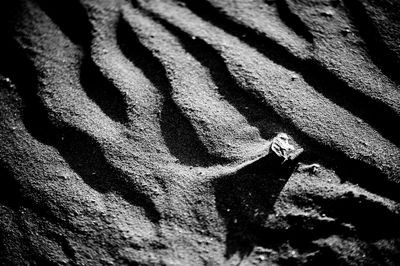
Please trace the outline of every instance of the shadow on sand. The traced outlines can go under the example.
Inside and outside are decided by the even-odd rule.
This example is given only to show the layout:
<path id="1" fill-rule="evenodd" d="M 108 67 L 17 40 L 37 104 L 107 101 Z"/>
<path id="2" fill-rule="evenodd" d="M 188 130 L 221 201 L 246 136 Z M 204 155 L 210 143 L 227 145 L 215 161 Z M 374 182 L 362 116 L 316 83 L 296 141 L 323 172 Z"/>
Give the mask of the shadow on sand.
<path id="1" fill-rule="evenodd" d="M 217 209 L 225 221 L 227 229 L 226 251 L 225 256 L 229 258 L 237 252 L 242 257 L 250 253 L 254 246 L 258 245 L 265 241 L 267 232 L 263 230 L 263 225 L 267 219 L 268 215 L 273 214 L 273 207 L 278 196 L 296 167 L 299 157 L 294 161 L 290 161 L 282 164 L 272 155 L 268 155 L 245 167 L 233 175 L 229 175 L 218 179 L 214 185 L 215 189 Z"/>

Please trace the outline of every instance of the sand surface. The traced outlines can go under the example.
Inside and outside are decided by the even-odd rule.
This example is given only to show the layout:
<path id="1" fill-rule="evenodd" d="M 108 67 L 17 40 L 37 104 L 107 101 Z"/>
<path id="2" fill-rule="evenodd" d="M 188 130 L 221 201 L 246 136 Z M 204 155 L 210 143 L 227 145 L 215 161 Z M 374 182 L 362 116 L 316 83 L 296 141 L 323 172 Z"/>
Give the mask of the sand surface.
<path id="1" fill-rule="evenodd" d="M 400 2 L 394 0 L 92 0 L 1 0 L 0 9 L 0 265 L 329 265 L 400 265 Z M 288 133 L 292 146 L 305 149 L 302 156 L 289 165 L 277 163 L 270 155 L 269 142 L 279 132 Z M 306 167 L 316 163 L 320 167 Z"/>

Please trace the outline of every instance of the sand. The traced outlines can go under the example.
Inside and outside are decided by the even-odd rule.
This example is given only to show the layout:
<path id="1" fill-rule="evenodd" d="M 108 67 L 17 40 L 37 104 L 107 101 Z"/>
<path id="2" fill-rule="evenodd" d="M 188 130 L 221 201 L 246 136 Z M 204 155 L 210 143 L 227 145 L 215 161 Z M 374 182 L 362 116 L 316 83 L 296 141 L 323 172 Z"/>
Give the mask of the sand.
<path id="1" fill-rule="evenodd" d="M 392 0 L 313 0 L 222 0 L 114 0 L 6 0 L 0 4 L 0 264 L 9 265 L 380 265 L 400 265 L 400 126 L 400 12 L 399 2 Z M 305 150 L 296 160 L 283 163 L 270 151 L 271 140 L 280 132 L 290 135 L 290 146 Z"/>

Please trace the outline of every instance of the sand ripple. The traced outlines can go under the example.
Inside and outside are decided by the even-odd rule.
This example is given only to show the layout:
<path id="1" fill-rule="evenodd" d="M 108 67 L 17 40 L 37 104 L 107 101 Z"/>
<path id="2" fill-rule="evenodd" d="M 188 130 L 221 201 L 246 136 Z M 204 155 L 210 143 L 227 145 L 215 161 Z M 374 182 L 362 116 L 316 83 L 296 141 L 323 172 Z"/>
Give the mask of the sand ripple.
<path id="1" fill-rule="evenodd" d="M 113 264 L 148 264 L 185 265 L 258 263 L 297 264 L 322 264 L 328 260 L 338 264 L 400 264 L 400 196 L 400 131 L 396 126 L 400 121 L 400 83 L 396 71 L 400 64 L 398 36 L 399 17 L 395 2 L 387 1 L 269 1 L 187 0 L 81 1 L 20 0 L 0 3 L 0 88 L 0 263 Z M 267 157 L 269 141 L 278 131 L 292 135 L 294 145 L 306 149 L 300 164 L 319 163 L 318 171 L 287 171 L 275 166 Z"/>

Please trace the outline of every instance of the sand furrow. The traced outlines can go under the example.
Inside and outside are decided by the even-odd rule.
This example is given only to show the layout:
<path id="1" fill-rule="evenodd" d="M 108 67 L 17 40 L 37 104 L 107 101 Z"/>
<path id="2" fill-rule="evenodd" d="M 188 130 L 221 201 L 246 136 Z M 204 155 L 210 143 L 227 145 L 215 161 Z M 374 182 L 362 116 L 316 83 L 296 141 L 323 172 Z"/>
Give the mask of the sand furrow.
<path id="1" fill-rule="evenodd" d="M 384 136 L 399 146 L 398 130 L 393 128 L 391 124 L 400 122 L 398 99 L 399 95 L 396 90 L 396 85 L 381 74 L 378 69 L 368 69 L 364 67 L 361 72 L 350 77 L 349 67 L 345 68 L 341 58 L 349 58 L 350 54 L 333 59 L 331 51 L 333 46 L 337 45 L 338 41 L 333 42 L 329 39 L 325 40 L 318 34 L 311 48 L 296 52 L 289 49 L 287 45 L 278 42 L 274 36 L 280 35 L 280 30 L 271 31 L 264 31 L 254 23 L 250 23 L 248 20 L 255 20 L 259 23 L 268 22 L 266 17 L 244 12 L 247 18 L 243 18 L 243 14 L 237 17 L 236 13 L 241 13 L 240 9 L 233 4 L 222 7 L 221 4 L 210 4 L 206 1 L 192 2 L 186 3 L 187 7 L 204 20 L 208 21 L 240 39 L 243 42 L 253 47 L 273 61 L 302 76 L 312 86 L 326 97 L 358 116 L 370 124 Z M 344 64 L 355 63 L 358 55 L 359 61 L 368 56 L 357 48 L 351 49 L 351 53 L 356 53 L 351 61 L 347 60 Z M 381 81 L 374 80 L 362 83 L 353 83 L 357 81 L 365 81 L 360 76 L 373 76 L 380 76 Z M 348 42 L 349 37 L 346 37 L 336 31 L 336 38 L 344 44 Z M 262 9 L 250 1 L 245 4 L 249 10 L 252 5 L 254 10 Z M 359 66 L 363 66 L 360 62 L 357 67 L 353 66 L 350 70 L 359 71 Z M 281 8 L 280 4 L 271 9 L 277 11 Z M 375 71 L 369 74 L 362 74 L 367 71 Z M 214 6 L 221 7 L 222 12 Z M 295 15 L 290 9 L 291 14 Z M 380 91 L 378 96 L 377 91 Z"/>
<path id="2" fill-rule="evenodd" d="M 293 13 L 297 14 L 304 22 L 315 36 L 314 42 L 315 46 L 313 57 L 331 72 L 336 74 L 348 83 L 353 90 L 357 90 L 377 101 L 381 101 L 389 106 L 399 115 L 400 111 L 400 95 L 398 85 L 385 76 L 382 72 L 372 61 L 370 56 L 363 46 L 363 42 L 358 35 L 358 31 L 354 27 L 344 8 L 340 5 L 336 7 L 332 6 L 327 2 L 315 2 L 316 7 L 310 2 L 309 6 L 298 8 L 295 2 L 290 2 L 289 6 Z M 331 27 L 333 21 L 335 26 Z"/>
<path id="3" fill-rule="evenodd" d="M 217 91 L 217 87 L 209 77 L 202 65 L 182 49 L 177 39 L 149 19 L 137 12 L 128 13 L 131 9 L 126 8 L 124 13 L 131 25 L 142 41 L 154 54 L 158 58 L 165 68 L 172 87 L 171 96 L 196 130 L 199 137 L 206 147 L 210 155 L 230 160 L 235 159 L 251 158 L 260 153 L 265 147 L 262 142 L 258 133 L 257 129 L 249 127 L 245 118 L 235 109 L 228 103 L 220 97 Z M 219 133 L 222 131 L 227 133 L 223 135 Z"/>
<path id="4" fill-rule="evenodd" d="M 392 15 L 394 20 L 400 20 L 390 13 L 400 7 L 397 2 L 389 3 L 375 3 L 372 8 L 361 0 L 351 1 L 345 0 L 344 4 L 347 9 L 352 22 L 365 43 L 368 53 L 375 64 L 388 76 L 399 84 L 400 80 L 397 70 L 400 66 L 400 55 L 398 51 L 398 41 L 394 37 L 399 29 L 396 29 L 398 23 L 392 23 L 393 26 L 389 26 L 388 17 Z M 374 23 L 375 18 L 374 13 L 379 13 L 379 19 L 382 23 L 387 25 L 388 29 L 383 30 L 379 28 L 379 24 Z"/>
<path id="5" fill-rule="evenodd" d="M 261 100 L 275 109 L 282 118 L 289 119 L 301 131 L 321 143 L 325 143 L 332 148 L 340 151 L 349 158 L 359 161 L 378 169 L 389 176 L 392 181 L 397 182 L 400 171 L 398 163 L 400 159 L 400 152 L 398 148 L 384 138 L 374 129 L 344 109 L 331 102 L 312 88 L 301 77 L 290 79 L 296 74 L 283 68 L 264 57 L 255 50 L 242 43 L 237 39 L 203 21 L 188 10 L 172 3 L 164 2 L 153 2 L 142 5 L 147 9 L 158 14 L 197 38 L 201 38 L 215 48 L 223 56 L 231 74 L 244 89 L 257 95 Z M 355 150 L 351 147 L 360 147 Z"/>
<path id="6" fill-rule="evenodd" d="M 38 122 L 41 117 L 35 117 L 36 121 L 26 116 L 33 110 L 29 100 L 19 97 L 22 88 L 14 86 L 12 80 L 1 77 L 0 125 L 1 131 L 10 133 L 0 139 L 0 160 L 2 167 L 7 167 L 8 177 L 1 171 L 1 188 L 6 201 L 1 197 L 1 207 L 2 219 L 1 234 L 14 242 L 7 248 L 14 258 L 13 263 L 21 263 L 25 260 L 39 261 L 43 263 L 53 262 L 58 264 L 67 263 L 76 263 L 79 246 L 91 251 L 103 258 L 106 247 L 91 249 L 89 242 L 95 243 L 101 241 L 104 231 L 93 230 L 93 226 L 104 222 L 103 217 L 114 213 L 115 209 L 111 211 L 102 205 L 106 199 L 102 193 L 104 189 L 100 189 L 102 180 L 96 180 L 97 184 L 89 182 L 81 172 L 72 170 L 70 158 L 76 162 L 77 154 L 68 153 L 67 148 L 60 148 L 62 141 L 58 144 L 52 143 L 54 146 L 41 142 L 42 138 L 36 134 L 31 134 L 31 128 L 27 127 L 25 122 L 28 118 L 33 123 Z M 132 209 L 132 217 L 140 218 L 135 222 L 144 225 L 150 223 L 142 218 L 143 212 L 139 209 Z M 116 242 L 121 236 L 115 233 L 111 238 Z M 4 216 L 5 205 L 9 210 L 9 217 Z M 83 214 L 87 215 L 94 214 L 90 219 L 83 218 Z M 5 249 L 2 249 L 2 262 L 5 258 L 4 253 Z M 45 137 L 49 138 L 50 132 L 46 132 Z"/>
<path id="7" fill-rule="evenodd" d="M 260 0 L 238 1 L 206 1 L 184 1 L 185 5 L 191 9 L 203 13 L 207 19 L 213 16 L 209 12 L 215 9 L 220 13 L 218 17 L 214 17 L 215 20 L 222 21 L 220 16 L 228 16 L 231 20 L 248 28 L 255 32 L 269 37 L 275 42 L 294 54 L 301 56 L 306 56 L 312 44 L 312 35 L 308 33 L 306 27 L 296 22 L 290 23 L 294 16 L 285 6 L 285 1 L 277 1 L 276 5 L 280 8 L 273 7 L 275 4 Z"/>
<path id="8" fill-rule="evenodd" d="M 282 5 L 285 5 L 288 12 L 301 20 L 308 21 L 313 18 L 313 26 L 307 25 L 303 27 L 308 29 L 310 35 L 316 35 L 313 39 L 311 52 L 304 48 L 302 52 L 303 59 L 312 60 L 317 60 L 325 68 L 332 72 L 337 74 L 339 78 L 343 79 L 350 84 L 350 90 L 358 90 L 364 94 L 378 101 L 384 100 L 385 104 L 389 104 L 399 115 L 399 111 L 397 85 L 392 82 L 381 73 L 379 69 L 373 67 L 373 64 L 361 64 L 360 62 L 368 58 L 368 55 L 358 47 L 350 48 L 352 42 L 356 42 L 357 37 L 351 36 L 355 33 L 346 33 L 350 28 L 351 23 L 349 21 L 341 6 L 330 6 L 329 3 L 317 3 L 320 7 L 320 14 L 307 14 L 307 10 L 296 9 L 295 3 L 282 1 L 278 1 L 275 8 L 277 13 L 282 9 Z M 283 36 L 280 30 L 276 29 L 272 31 L 265 27 L 258 26 L 257 24 L 266 24 L 271 16 L 261 16 L 253 11 L 263 10 L 260 6 L 251 1 L 242 3 L 243 7 L 238 4 L 224 5 L 219 1 L 209 6 L 198 4 L 187 5 L 200 14 L 202 10 L 209 10 L 216 7 L 222 9 L 232 21 L 245 26 L 255 31 L 261 31 L 265 37 L 275 40 L 277 36 Z M 332 31 L 329 39 L 320 35 L 319 32 L 324 31 L 325 23 L 329 23 L 329 18 L 338 20 L 341 27 Z M 378 80 L 368 79 L 367 76 L 381 76 Z M 241 9 L 247 8 L 254 12 L 241 12 Z M 216 21 L 220 21 L 220 16 L 214 16 Z M 342 60 L 342 58 L 350 58 L 351 56 L 352 60 Z M 337 52 L 327 54 L 328 50 Z M 335 35 L 335 41 L 331 40 Z M 202 13 L 206 15 L 208 11 Z M 324 19 L 325 13 L 328 14 Z M 383 49 L 376 48 L 378 51 Z M 366 78 L 360 79 L 361 76 Z M 301 46 L 297 43 L 297 47 Z M 297 56 L 295 52 L 292 53 Z M 392 68 L 394 72 L 394 65 Z"/>
<path id="9" fill-rule="evenodd" d="M 124 53 L 126 49 L 133 51 L 134 47 L 125 47 L 131 44 L 120 41 L 121 37 L 117 35 L 123 35 L 126 33 L 121 31 L 118 9 L 106 19 L 102 17 L 96 17 L 92 18 L 94 26 L 94 37 L 91 48 L 91 55 L 96 65 L 104 74 L 106 78 L 119 93 L 124 100 L 125 112 L 127 112 L 128 120 L 125 125 L 129 130 L 132 139 L 141 139 L 136 143 L 144 143 L 143 149 L 147 148 L 149 152 L 154 152 L 162 147 L 162 143 L 157 136 L 161 135 L 161 130 L 159 126 L 159 112 L 162 107 L 163 99 L 158 90 L 146 77 L 141 69 L 134 65 Z M 145 138 L 141 137 L 145 131 L 150 133 Z"/>
<path id="10" fill-rule="evenodd" d="M 35 52 L 31 57 L 36 70 L 44 68 L 44 73 L 38 81 L 39 87 L 37 94 L 41 102 L 35 105 L 43 110 L 42 113 L 50 118 L 49 128 L 64 144 L 59 148 L 72 168 L 90 185 L 101 192 L 114 191 L 121 194 L 125 199 L 133 205 L 145 205 L 149 204 L 149 208 L 145 208 L 151 218 L 157 219 L 158 214 L 154 207 L 153 202 L 148 200 L 146 189 L 139 188 L 149 181 L 138 177 L 123 169 L 124 164 L 134 165 L 138 163 L 137 151 L 131 150 L 129 145 L 121 139 L 120 126 L 102 112 L 100 108 L 87 97 L 79 82 L 79 73 L 74 70 L 79 67 L 82 56 L 80 50 L 75 48 L 73 44 L 58 30 L 38 8 L 30 3 L 27 3 L 27 11 L 41 18 L 29 26 L 34 28 L 36 34 L 22 37 L 20 39 L 21 46 L 26 46 L 26 40 L 40 38 L 42 42 L 36 42 L 37 46 L 29 48 Z M 47 52 L 54 50 L 55 55 L 50 61 L 44 50 L 43 46 L 47 47 Z M 124 187 L 117 187 L 110 185 L 115 181 L 124 183 Z M 51 36 L 46 34 L 47 27 L 53 27 Z M 111 150 L 119 150 L 119 156 L 112 155 Z M 63 44 L 64 49 L 59 52 L 60 40 Z M 81 158 L 75 161 L 74 158 Z M 51 132 L 42 132 L 46 134 Z"/>

